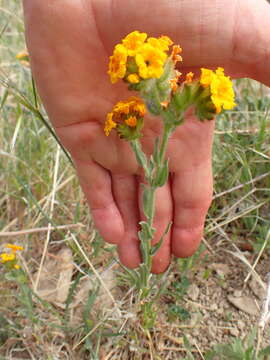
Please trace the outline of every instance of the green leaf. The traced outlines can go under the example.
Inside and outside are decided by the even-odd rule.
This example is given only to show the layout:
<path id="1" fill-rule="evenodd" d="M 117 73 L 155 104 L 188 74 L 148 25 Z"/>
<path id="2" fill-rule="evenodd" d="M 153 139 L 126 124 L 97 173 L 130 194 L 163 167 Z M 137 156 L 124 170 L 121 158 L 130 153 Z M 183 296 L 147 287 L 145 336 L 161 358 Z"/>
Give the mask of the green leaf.
<path id="1" fill-rule="evenodd" d="M 153 157 L 154 160 L 157 165 L 160 161 L 159 150 L 159 138 L 158 136 L 155 140 L 154 146 Z"/>
<path id="2" fill-rule="evenodd" d="M 184 308 L 174 304 L 169 306 L 169 314 L 174 316 L 182 321 L 188 320 L 191 317 L 189 312 L 185 309 Z"/>
<path id="3" fill-rule="evenodd" d="M 153 215 L 153 200 L 154 194 L 152 190 L 148 186 L 142 185 L 144 190 L 143 191 L 143 208 L 144 214 L 148 219 L 152 217 Z"/>
<path id="4" fill-rule="evenodd" d="M 88 298 L 84 307 L 82 314 L 85 330 L 86 333 L 90 331 L 91 330 L 93 326 L 93 322 L 91 320 L 89 315 L 90 315 L 92 308 L 97 297 L 99 292 L 99 287 L 98 287 L 93 291 L 89 291 Z"/>
<path id="5" fill-rule="evenodd" d="M 167 226 L 164 233 L 161 237 L 159 241 L 153 246 L 152 247 L 150 253 L 151 256 L 154 256 L 157 252 L 161 246 L 164 240 L 164 238 L 168 233 L 171 227 L 172 223 L 171 221 Z"/>
<path id="6" fill-rule="evenodd" d="M 177 299 L 181 299 L 187 292 L 188 289 L 190 285 L 190 283 L 189 279 L 185 276 L 181 276 L 180 282 L 179 280 L 172 282 L 172 284 L 174 291 L 173 293 Z"/>
<path id="7" fill-rule="evenodd" d="M 143 151 L 141 147 L 141 145 L 138 139 L 134 139 L 130 141 L 130 144 L 135 154 L 138 164 L 143 168 L 145 172 L 145 176 L 147 177 L 150 175 L 148 169 L 148 163 L 147 158 Z"/>
<path id="8" fill-rule="evenodd" d="M 153 186 L 157 187 L 161 187 L 167 182 L 169 173 L 168 160 L 166 160 L 164 164 L 158 168 L 156 176 L 153 182 Z"/>
<path id="9" fill-rule="evenodd" d="M 155 229 L 156 228 L 151 227 L 147 222 L 143 221 L 139 222 L 139 223 L 141 226 L 141 230 L 140 232 L 142 236 L 142 241 L 145 240 L 152 238 L 150 239 L 152 239 L 154 235 Z"/>

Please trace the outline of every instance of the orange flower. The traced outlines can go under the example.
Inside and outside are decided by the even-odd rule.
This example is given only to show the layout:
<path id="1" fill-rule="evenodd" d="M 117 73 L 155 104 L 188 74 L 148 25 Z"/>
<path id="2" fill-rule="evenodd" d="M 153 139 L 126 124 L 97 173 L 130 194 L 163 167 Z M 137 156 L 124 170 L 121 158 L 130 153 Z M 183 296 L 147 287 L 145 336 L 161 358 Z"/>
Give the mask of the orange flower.
<path id="1" fill-rule="evenodd" d="M 136 97 L 131 97 L 126 100 L 116 103 L 111 112 L 107 114 L 107 118 L 105 123 L 104 130 L 107 137 L 113 128 L 118 128 L 116 127 L 125 124 L 132 128 L 136 128 L 139 119 L 144 117 L 146 110 L 145 106 L 142 100 Z"/>
<path id="2" fill-rule="evenodd" d="M 185 83 L 189 83 L 188 84 L 192 82 L 194 77 L 194 73 L 192 72 L 190 72 L 186 74 L 186 78 Z"/>
<path id="3" fill-rule="evenodd" d="M 112 57 L 111 55 L 110 57 L 109 68 L 108 73 L 110 76 L 112 83 L 116 83 L 119 79 L 125 78 L 124 77 L 126 73 L 127 51 L 127 50 L 123 45 L 119 44 L 115 47 Z"/>
<path id="4" fill-rule="evenodd" d="M 131 127 L 136 127 L 137 123 L 137 118 L 135 116 L 131 116 L 129 117 L 125 120 L 125 122 L 126 124 Z"/>
<path id="5" fill-rule="evenodd" d="M 172 49 L 172 53 L 171 55 L 172 59 L 175 64 L 179 61 L 182 61 L 182 56 L 178 55 L 181 53 L 182 53 L 182 48 L 178 45 L 174 45 Z"/>

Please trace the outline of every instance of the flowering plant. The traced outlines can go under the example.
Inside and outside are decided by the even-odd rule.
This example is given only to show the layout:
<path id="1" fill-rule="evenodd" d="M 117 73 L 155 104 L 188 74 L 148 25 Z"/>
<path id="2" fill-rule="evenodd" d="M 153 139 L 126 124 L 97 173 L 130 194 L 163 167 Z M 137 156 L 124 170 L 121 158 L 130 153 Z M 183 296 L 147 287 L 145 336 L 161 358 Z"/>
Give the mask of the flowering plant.
<path id="1" fill-rule="evenodd" d="M 8 243 L 4 246 L 10 251 L 6 251 L 2 253 L 0 253 L 0 262 L 10 269 L 16 269 L 16 270 L 20 269 L 20 265 L 17 264 L 17 251 L 22 251 L 23 249 L 23 247 L 18 245 Z"/>
<path id="2" fill-rule="evenodd" d="M 214 71 L 209 69 L 202 68 L 199 78 L 195 78 L 194 74 L 190 72 L 184 76 L 176 69 L 182 60 L 182 48 L 178 45 L 173 45 L 173 41 L 168 36 L 154 37 L 148 37 L 146 33 L 142 33 L 138 31 L 133 31 L 124 38 L 121 43 L 117 44 L 110 59 L 108 73 L 113 84 L 121 80 L 125 83 L 130 91 L 136 91 L 139 97 L 132 96 L 125 100 L 119 101 L 107 115 L 104 128 L 105 133 L 108 137 L 112 131 L 116 131 L 120 138 L 129 142 L 143 171 L 146 182 L 143 186 L 143 209 L 145 220 L 140 222 L 140 230 L 138 234 L 142 258 L 142 262 L 138 269 L 132 271 L 128 270 L 139 292 L 139 299 L 143 306 L 142 310 L 149 313 L 149 299 L 154 296 L 151 291 L 153 287 L 151 271 L 153 257 L 157 252 L 170 228 L 171 224 L 168 224 L 157 244 L 152 245 L 155 230 L 153 226 L 154 214 L 155 190 L 167 182 L 169 172 L 168 167 L 168 160 L 165 156 L 169 137 L 176 128 L 183 123 L 185 113 L 190 107 L 194 108 L 195 113 L 200 121 L 211 120 L 224 109 L 232 109 L 235 105 L 232 83 L 229 77 L 224 74 L 224 69 L 220 67 Z M 147 112 L 160 118 L 163 124 L 163 131 L 161 137 L 156 139 L 152 155 L 148 158 L 142 148 L 140 140 L 143 135 L 144 117 Z"/>

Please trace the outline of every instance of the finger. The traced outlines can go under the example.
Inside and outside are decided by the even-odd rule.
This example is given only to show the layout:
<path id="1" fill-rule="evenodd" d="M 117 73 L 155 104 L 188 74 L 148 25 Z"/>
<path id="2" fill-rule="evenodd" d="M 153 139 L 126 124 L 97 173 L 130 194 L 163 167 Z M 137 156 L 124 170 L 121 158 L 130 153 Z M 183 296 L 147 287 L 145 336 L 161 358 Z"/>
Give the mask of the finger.
<path id="1" fill-rule="evenodd" d="M 118 244 L 123 236 L 124 234 L 124 227 L 122 218 L 113 197 L 111 185 L 111 178 L 109 172 L 92 160 L 85 162 L 79 160 L 75 160 L 75 164 L 81 185 L 90 207 L 92 216 L 95 224 L 101 235 L 107 243 Z"/>
<path id="2" fill-rule="evenodd" d="M 153 226 L 156 229 L 152 243 L 152 244 L 156 244 L 161 238 L 165 231 L 167 226 L 172 220 L 173 208 L 170 187 L 170 183 L 168 182 L 162 187 L 157 189 L 155 195 L 155 213 Z M 171 253 L 171 247 L 170 243 L 171 235 L 170 231 L 164 238 L 161 246 L 157 253 L 153 258 L 152 271 L 154 273 L 160 273 L 164 272 L 170 263 Z M 140 207 L 141 218 L 144 219 L 141 200 L 140 202 L 141 206 Z M 140 199 L 142 199 L 142 187 L 139 188 Z"/>
<path id="3" fill-rule="evenodd" d="M 124 235 L 121 240 L 118 244 L 118 250 L 120 261 L 126 266 L 130 268 L 135 268 L 139 266 L 141 260 L 140 255 L 138 236 L 139 209 L 138 208 L 137 182 L 134 176 L 130 175 L 122 174 L 112 174 L 113 193 L 114 197 L 123 220 L 124 228 Z"/>
<path id="4" fill-rule="evenodd" d="M 209 158 L 208 160 L 179 173 L 174 174 L 172 181 L 172 188 L 174 203 L 174 215 L 172 241 L 172 251 L 175 256 L 180 257 L 187 257 L 192 255 L 198 247 L 203 234 L 205 218 L 212 199 L 212 180 L 211 161 Z"/>

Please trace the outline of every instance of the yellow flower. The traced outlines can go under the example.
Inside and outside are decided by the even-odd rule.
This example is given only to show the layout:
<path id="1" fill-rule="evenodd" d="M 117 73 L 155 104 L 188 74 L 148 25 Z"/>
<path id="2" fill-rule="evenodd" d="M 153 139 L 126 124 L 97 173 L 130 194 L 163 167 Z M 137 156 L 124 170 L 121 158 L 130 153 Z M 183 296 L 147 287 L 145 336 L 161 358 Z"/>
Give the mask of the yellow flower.
<path id="1" fill-rule="evenodd" d="M 27 50 L 22 50 L 24 51 L 20 51 L 18 54 L 17 52 L 16 59 L 20 60 L 24 60 L 28 61 L 29 59 L 29 54 Z"/>
<path id="2" fill-rule="evenodd" d="M 28 67 L 30 66 L 29 61 L 29 54 L 27 50 L 24 50 L 22 51 L 18 53 L 17 52 L 16 59 L 19 60 L 22 65 Z"/>
<path id="3" fill-rule="evenodd" d="M 114 49 L 113 55 L 110 58 L 108 74 L 110 75 L 111 81 L 112 83 L 116 83 L 120 79 L 127 81 L 131 84 L 138 84 L 142 79 L 155 78 L 159 78 L 163 73 L 165 64 L 167 57 L 167 52 L 173 43 L 171 39 L 167 36 L 162 36 L 158 38 L 150 37 L 147 39 L 147 33 L 142 33 L 136 30 L 127 35 L 122 41 L 121 44 L 117 44 Z M 177 54 L 181 51 L 181 47 L 176 47 L 174 59 L 176 62 L 182 58 Z"/>
<path id="4" fill-rule="evenodd" d="M 134 96 L 131 96 L 127 101 L 127 102 L 129 105 L 129 111 L 130 113 L 134 112 L 137 113 L 138 116 L 142 117 L 145 115 L 146 111 L 145 105 L 141 99 Z"/>
<path id="5" fill-rule="evenodd" d="M 216 108 L 216 113 L 220 113 L 223 108 L 227 110 L 231 109 L 236 105 L 234 99 L 234 92 L 232 84 L 230 77 L 224 75 L 224 68 L 219 67 L 215 72 L 211 70 L 205 69 L 201 69 L 201 73 L 202 72 L 200 81 L 201 85 L 205 87 L 210 86 L 211 99 Z"/>
<path id="6" fill-rule="evenodd" d="M 145 106 L 142 100 L 134 96 L 127 98 L 127 100 L 121 101 L 116 104 L 113 109 L 113 112 L 115 116 L 127 115 L 133 113 L 138 113 L 138 115 L 143 116 L 145 115 Z"/>
<path id="7" fill-rule="evenodd" d="M 110 75 L 111 81 L 112 83 L 116 83 L 119 79 L 125 78 L 124 77 L 126 73 L 127 52 L 127 50 L 123 45 L 119 44 L 115 46 L 113 54 L 110 58 L 108 74 Z"/>
<path id="8" fill-rule="evenodd" d="M 158 48 L 162 51 L 168 51 L 170 46 L 174 43 L 173 42 L 168 36 L 161 36 L 160 38 L 156 38 L 152 37 L 148 38 L 147 43 L 148 43 L 153 46 L 153 47 Z"/>
<path id="9" fill-rule="evenodd" d="M 113 111 L 114 116 L 119 116 L 123 114 L 127 114 L 126 115 L 130 112 L 130 103 L 127 101 L 120 101 L 114 106 Z"/>
<path id="10" fill-rule="evenodd" d="M 126 100 L 117 102 L 111 111 L 112 112 L 108 113 L 104 128 L 106 136 L 108 136 L 113 128 L 116 128 L 118 124 L 125 124 L 133 128 L 136 127 L 138 119 L 143 117 L 146 111 L 145 106 L 142 100 L 136 97 L 131 97 Z"/>
<path id="11" fill-rule="evenodd" d="M 13 244 L 6 244 L 5 247 L 10 249 L 14 252 L 19 251 L 17 250 L 21 251 L 25 249 L 21 246 Z"/>
<path id="12" fill-rule="evenodd" d="M 4 263 L 9 262 L 15 260 L 16 257 L 14 253 L 9 254 L 7 253 L 2 253 L 1 255 L 0 253 L 1 262 Z"/>
<path id="13" fill-rule="evenodd" d="M 104 131 L 106 136 L 110 136 L 109 135 L 112 129 L 116 127 L 117 124 L 112 120 L 113 116 L 113 113 L 111 112 L 107 114 L 106 123 L 105 121 Z"/>
<path id="14" fill-rule="evenodd" d="M 211 98 L 216 108 L 218 114 L 222 109 L 223 108 L 227 110 L 231 109 L 236 105 L 234 101 L 234 92 L 232 87 L 232 83 L 229 77 L 225 76 L 218 76 L 213 79 L 213 80 L 210 87 L 212 96 L 211 97 Z"/>
<path id="15" fill-rule="evenodd" d="M 205 87 L 209 86 L 211 83 L 215 74 L 214 73 L 213 71 L 209 69 L 201 68 L 201 73 L 200 84 Z"/>
<path id="16" fill-rule="evenodd" d="M 16 252 L 19 250 L 23 250 L 23 247 L 18 245 L 10 244 L 6 244 L 5 247 L 12 250 L 12 252 L 10 253 L 4 253 L 0 254 L 0 262 L 7 265 L 9 268 L 12 267 L 15 269 L 19 269 L 20 267 L 16 262 L 17 258 L 16 257 Z"/>
<path id="17" fill-rule="evenodd" d="M 127 78 L 127 79 L 130 83 L 135 84 L 139 82 L 140 80 L 138 75 L 136 74 L 130 74 Z"/>
<path id="18" fill-rule="evenodd" d="M 123 44 L 127 50 L 128 54 L 128 56 L 135 56 L 138 50 L 143 44 L 145 41 L 147 37 L 147 34 L 145 33 L 141 33 L 138 31 L 133 31 L 125 37 L 122 41 Z"/>
<path id="19" fill-rule="evenodd" d="M 167 54 L 158 48 L 153 47 L 150 43 L 145 43 L 140 49 L 140 51 L 136 54 L 135 59 L 137 65 L 139 70 L 139 74 L 143 79 L 152 78 L 159 78 L 163 73 L 164 69 L 164 65 L 167 58 Z"/>

